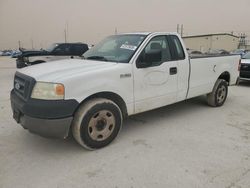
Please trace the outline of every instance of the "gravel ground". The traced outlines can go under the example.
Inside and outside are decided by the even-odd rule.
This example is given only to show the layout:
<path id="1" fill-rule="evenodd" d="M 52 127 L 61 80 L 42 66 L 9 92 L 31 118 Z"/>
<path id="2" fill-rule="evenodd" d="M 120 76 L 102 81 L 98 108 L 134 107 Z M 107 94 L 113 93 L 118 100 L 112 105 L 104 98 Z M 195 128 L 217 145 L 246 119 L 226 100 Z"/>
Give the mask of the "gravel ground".
<path id="1" fill-rule="evenodd" d="M 5 57 L 0 57 L 0 184 L 0 188 L 48 188 L 52 187 L 69 188 L 97 187 L 108 188 L 161 188 L 165 187 L 174 188 L 250 188 L 250 83 L 243 83 L 239 86 L 230 87 L 228 98 L 224 106 L 217 108 L 211 108 L 206 105 L 204 97 L 200 97 L 144 113 L 128 118 L 124 123 L 123 129 L 117 139 L 106 148 L 95 151 L 87 151 L 80 147 L 73 139 L 63 140 L 46 139 L 32 134 L 25 130 L 12 119 L 9 96 L 12 85 L 14 72 L 16 71 L 14 61 Z"/>

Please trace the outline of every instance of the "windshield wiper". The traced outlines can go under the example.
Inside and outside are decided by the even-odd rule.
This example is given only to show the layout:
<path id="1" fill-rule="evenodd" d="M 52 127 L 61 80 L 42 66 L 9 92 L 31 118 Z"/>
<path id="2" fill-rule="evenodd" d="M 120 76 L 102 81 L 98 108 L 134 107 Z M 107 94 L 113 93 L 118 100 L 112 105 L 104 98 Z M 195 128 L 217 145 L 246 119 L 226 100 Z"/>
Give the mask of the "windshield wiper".
<path id="1" fill-rule="evenodd" d="M 90 56 L 85 59 L 99 60 L 103 61 L 107 61 L 109 60 L 102 56 Z"/>

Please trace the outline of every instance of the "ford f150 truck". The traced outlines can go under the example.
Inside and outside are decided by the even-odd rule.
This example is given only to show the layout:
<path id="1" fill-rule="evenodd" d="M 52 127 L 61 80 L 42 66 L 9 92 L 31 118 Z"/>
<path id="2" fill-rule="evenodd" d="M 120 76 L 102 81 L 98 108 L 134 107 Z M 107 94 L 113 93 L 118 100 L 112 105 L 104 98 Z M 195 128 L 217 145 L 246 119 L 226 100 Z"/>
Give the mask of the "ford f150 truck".
<path id="1" fill-rule="evenodd" d="M 74 137 L 79 144 L 88 149 L 96 149 L 104 147 L 113 141 L 119 132 L 122 126 L 123 119 L 128 116 L 171 104 L 201 95 L 207 95 L 207 101 L 210 106 L 217 107 L 222 106 L 227 97 L 229 85 L 235 84 L 239 74 L 238 69 L 240 56 L 232 55 L 217 57 L 202 57 L 190 59 L 182 40 L 177 33 L 133 33 L 109 36 L 84 54 L 84 59 L 73 59 L 57 61 L 26 68 L 17 71 L 14 78 L 14 88 L 11 92 L 11 103 L 15 120 L 31 132 L 47 137 L 66 138 L 71 130 Z"/>

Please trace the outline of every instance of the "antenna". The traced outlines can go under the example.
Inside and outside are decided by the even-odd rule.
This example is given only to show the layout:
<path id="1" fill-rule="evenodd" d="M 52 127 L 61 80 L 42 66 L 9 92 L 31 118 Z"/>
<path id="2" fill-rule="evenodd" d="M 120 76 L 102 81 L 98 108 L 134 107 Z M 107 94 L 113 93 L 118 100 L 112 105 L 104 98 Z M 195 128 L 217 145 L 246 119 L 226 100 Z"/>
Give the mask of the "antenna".
<path id="1" fill-rule="evenodd" d="M 69 31 L 68 20 L 66 23 L 66 32 L 67 40 L 69 40 Z"/>
<path id="2" fill-rule="evenodd" d="M 64 40 L 66 44 L 67 42 L 67 33 L 65 28 L 64 30 Z"/>
<path id="3" fill-rule="evenodd" d="M 66 44 L 68 40 L 68 23 L 66 20 L 65 24 L 64 33 L 64 40 Z"/>

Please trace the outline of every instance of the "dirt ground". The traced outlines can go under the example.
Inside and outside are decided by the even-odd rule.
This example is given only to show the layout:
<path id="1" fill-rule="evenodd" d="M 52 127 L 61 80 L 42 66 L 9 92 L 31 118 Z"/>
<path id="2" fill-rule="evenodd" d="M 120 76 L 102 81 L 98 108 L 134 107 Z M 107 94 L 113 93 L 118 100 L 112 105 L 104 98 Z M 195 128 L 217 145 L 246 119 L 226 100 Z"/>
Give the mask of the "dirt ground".
<path id="1" fill-rule="evenodd" d="M 243 83 L 239 86 L 230 87 L 228 98 L 224 106 L 217 108 L 207 107 L 204 97 L 200 97 L 144 113 L 128 118 L 124 123 L 123 129 L 117 139 L 108 147 L 95 151 L 87 151 L 80 147 L 73 139 L 63 140 L 46 139 L 32 134 L 25 130 L 12 119 L 12 114 L 10 105 L 9 94 L 12 87 L 13 77 L 16 70 L 14 60 L 4 57 L 0 57 L 0 188 L 47 188 L 51 187 L 68 188 L 101 188 L 190 188 L 250 188 L 250 83 Z"/>

